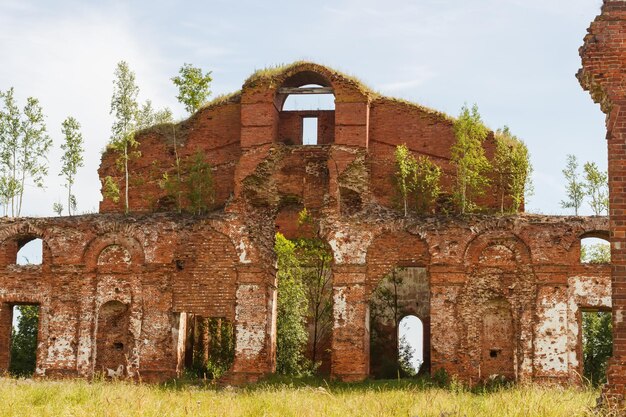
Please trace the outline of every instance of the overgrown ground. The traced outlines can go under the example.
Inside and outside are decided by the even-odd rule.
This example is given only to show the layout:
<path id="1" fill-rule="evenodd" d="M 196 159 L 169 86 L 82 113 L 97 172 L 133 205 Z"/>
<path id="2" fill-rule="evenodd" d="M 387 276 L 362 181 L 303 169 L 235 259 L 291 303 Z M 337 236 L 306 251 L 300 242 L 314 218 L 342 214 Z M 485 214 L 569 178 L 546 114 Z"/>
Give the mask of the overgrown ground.
<path id="1" fill-rule="evenodd" d="M 403 381 L 381 381 L 357 384 L 329 384 L 319 380 L 300 382 L 278 381 L 258 384 L 245 388 L 218 388 L 175 382 L 157 386 L 122 382 L 50 381 L 19 380 L 0 377 L 0 416 L 224 416 L 417 416 L 421 417 L 526 416 L 550 417 L 555 416 L 573 416 L 621 415 L 617 413 L 596 414 L 593 410 L 600 391 L 592 389 L 532 386 L 504 387 L 470 391 L 457 386 L 439 388 L 426 383 Z"/>

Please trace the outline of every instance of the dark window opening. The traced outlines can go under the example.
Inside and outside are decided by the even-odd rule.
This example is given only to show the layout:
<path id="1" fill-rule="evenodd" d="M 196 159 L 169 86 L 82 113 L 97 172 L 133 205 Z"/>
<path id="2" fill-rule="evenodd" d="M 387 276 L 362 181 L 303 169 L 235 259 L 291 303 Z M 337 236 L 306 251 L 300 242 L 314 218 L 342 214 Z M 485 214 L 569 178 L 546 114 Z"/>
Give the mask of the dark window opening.
<path id="1" fill-rule="evenodd" d="M 196 315 L 180 313 L 181 321 L 178 330 L 184 329 L 184 339 L 180 341 L 184 344 L 184 357 L 182 358 L 185 368 L 189 374 L 202 379 L 216 380 L 222 377 L 231 367 L 234 360 L 234 327 L 232 323 L 224 318 L 209 318 Z"/>
<path id="2" fill-rule="evenodd" d="M 118 351 L 119 351 L 123 350 L 124 346 L 124 344 L 120 342 L 116 342 L 113 344 L 113 348 Z"/>
<path id="3" fill-rule="evenodd" d="M 10 343 L 10 351 L 9 374 L 20 377 L 29 377 L 34 374 L 36 367 L 36 359 L 37 341 L 39 322 L 39 305 L 15 305 L 13 308 L 13 316 Z"/>
<path id="4" fill-rule="evenodd" d="M 490 357 L 493 358 L 497 358 L 498 354 L 499 354 L 499 350 L 495 349 L 491 349 L 490 352 Z"/>
<path id="5" fill-rule="evenodd" d="M 611 312 L 607 311 L 582 311 L 582 341 L 583 363 L 583 375 L 593 386 L 598 386 L 606 382 L 606 376 L 608 360 L 612 355 L 612 327 Z"/>

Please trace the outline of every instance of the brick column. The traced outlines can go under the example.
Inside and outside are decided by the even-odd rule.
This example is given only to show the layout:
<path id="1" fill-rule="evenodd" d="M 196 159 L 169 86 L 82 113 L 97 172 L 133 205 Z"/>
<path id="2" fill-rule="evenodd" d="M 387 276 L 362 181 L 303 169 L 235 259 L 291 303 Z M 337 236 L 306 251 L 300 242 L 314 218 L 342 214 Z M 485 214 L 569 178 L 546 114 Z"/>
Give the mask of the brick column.
<path id="1" fill-rule="evenodd" d="M 0 303 L 0 374 L 1 374 L 8 370 L 10 362 L 10 342 L 12 323 L 12 314 L 13 306 L 6 303 Z"/>
<path id="2" fill-rule="evenodd" d="M 610 401 L 618 403 L 623 401 L 626 390 L 626 207 L 626 76 L 623 70 L 626 59 L 626 0 L 604 0 L 601 14 L 592 22 L 580 51 L 582 67 L 577 76 L 583 88 L 589 92 L 593 100 L 601 105 L 601 109 L 607 115 L 606 119 L 608 150 L 609 196 L 610 207 L 609 220 L 612 266 L 613 352 L 613 357 L 609 360 L 608 382 L 604 389 Z"/>
<path id="3" fill-rule="evenodd" d="M 612 283 L 613 355 L 609 362 L 608 375 L 608 383 L 604 391 L 609 395 L 615 396 L 622 401 L 626 390 L 626 259 L 626 154 L 624 150 L 626 146 L 626 113 L 621 109 L 626 109 L 626 101 L 614 106 L 608 118 L 607 125 L 608 152 L 609 160 L 608 168 L 609 176 L 609 197 L 610 205 L 609 222 L 611 247 Z"/>
<path id="4" fill-rule="evenodd" d="M 276 329 L 276 292 L 275 279 L 264 268 L 249 264 L 238 266 L 238 283 L 236 293 L 235 322 L 235 358 L 231 374 L 227 379 L 234 383 L 254 382 L 264 375 L 275 371 Z"/>
<path id="5" fill-rule="evenodd" d="M 369 317 L 369 304 L 367 298 L 365 281 L 366 277 L 366 270 L 365 265 L 336 265 L 333 269 L 333 326 L 331 346 L 332 350 L 331 359 L 331 377 L 344 381 L 359 381 L 365 379 L 369 374 L 369 365 L 370 361 L 369 354 L 370 340 Z"/>

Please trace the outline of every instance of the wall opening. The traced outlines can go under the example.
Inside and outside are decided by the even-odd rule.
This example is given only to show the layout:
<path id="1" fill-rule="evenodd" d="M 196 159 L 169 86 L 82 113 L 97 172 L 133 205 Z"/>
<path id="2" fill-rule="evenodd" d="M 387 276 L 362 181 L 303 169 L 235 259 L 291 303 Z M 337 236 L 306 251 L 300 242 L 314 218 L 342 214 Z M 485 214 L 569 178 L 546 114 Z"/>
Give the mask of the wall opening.
<path id="1" fill-rule="evenodd" d="M 36 367 L 37 341 L 39 325 L 39 306 L 35 304 L 21 304 L 12 306 L 12 314 L 13 320 L 10 339 L 10 358 L 8 370 L 11 375 L 19 377 L 30 377 L 34 374 Z"/>
<path id="2" fill-rule="evenodd" d="M 302 117 L 302 131 L 303 145 L 318 145 L 318 117 Z"/>
<path id="3" fill-rule="evenodd" d="M 232 322 L 224 318 L 209 318 L 189 313 L 181 316 L 185 317 L 186 323 L 184 346 L 184 368 L 186 373 L 193 377 L 212 380 L 216 380 L 222 377 L 233 365 L 235 348 L 234 333 L 234 327 Z"/>
<path id="4" fill-rule="evenodd" d="M 390 274 L 385 276 L 374 290 L 370 302 L 370 372 L 372 377 L 385 379 L 403 377 L 412 377 L 420 373 L 430 373 L 430 290 L 428 274 L 425 267 L 395 267 Z"/>
<path id="5" fill-rule="evenodd" d="M 131 353 L 133 349 L 133 338 L 130 333 L 130 305 L 114 300 L 107 302 L 101 306 L 98 314 L 97 327 L 95 368 L 96 372 L 101 372 L 105 377 L 116 378 L 127 376 Z"/>
<path id="6" fill-rule="evenodd" d="M 481 377 L 484 379 L 496 377 L 496 376 L 511 380 L 515 379 L 515 352 L 514 329 L 511 311 L 509 303 L 503 299 L 496 299 L 488 302 L 482 315 L 481 356 Z"/>
<path id="7" fill-rule="evenodd" d="M 283 86 L 278 89 L 277 101 L 276 105 L 279 110 L 279 123 L 278 136 L 280 142 L 290 145 L 319 145 L 330 144 L 334 142 L 335 112 L 334 94 L 330 84 L 325 85 L 313 83 L 303 84 L 303 79 L 320 79 L 319 74 L 304 74 L 299 79 L 287 80 Z"/>
<path id="8" fill-rule="evenodd" d="M 332 329 L 332 312 L 333 308 L 332 291 L 332 251 L 325 241 L 316 237 L 302 237 L 289 239 L 280 233 L 276 233 L 275 248 L 278 267 L 276 275 L 277 279 L 277 349 L 276 353 L 277 373 L 288 375 L 299 375 L 312 369 L 319 374 L 330 374 L 330 353 Z"/>
<path id="9" fill-rule="evenodd" d="M 41 265 L 43 258 L 43 240 L 39 238 L 30 238 L 23 241 L 18 241 L 18 247 L 19 249 L 17 253 L 15 263 L 18 265 Z"/>
<path id="10" fill-rule="evenodd" d="M 306 84 L 295 89 L 291 89 L 283 104 L 282 111 L 311 111 L 326 110 L 335 111 L 335 98 L 333 92 L 326 90 L 322 90 L 324 87 L 318 84 Z M 315 92 L 318 88 L 320 92 Z"/>
<path id="11" fill-rule="evenodd" d="M 580 263 L 599 264 L 610 263 L 611 259 L 609 242 L 605 239 L 593 237 L 582 238 L 580 244 Z"/>
<path id="12" fill-rule="evenodd" d="M 401 372 L 409 376 L 414 376 L 418 374 L 423 361 L 423 323 L 416 315 L 409 315 L 402 318 L 398 325 L 398 359 L 401 368 Z"/>
<path id="13" fill-rule="evenodd" d="M 612 320 L 610 311 L 592 311 L 582 311 L 582 337 L 583 375 L 592 385 L 597 386 L 606 383 L 607 377 L 606 372 L 607 370 L 608 360 L 612 355 Z"/>

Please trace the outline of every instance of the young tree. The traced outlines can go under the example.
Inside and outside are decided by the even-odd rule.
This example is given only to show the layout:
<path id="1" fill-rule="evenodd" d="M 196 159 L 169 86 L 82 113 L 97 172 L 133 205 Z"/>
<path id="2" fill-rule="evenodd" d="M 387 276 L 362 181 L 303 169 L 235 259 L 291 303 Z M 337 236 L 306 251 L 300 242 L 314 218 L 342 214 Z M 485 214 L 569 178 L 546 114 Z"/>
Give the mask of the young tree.
<path id="1" fill-rule="evenodd" d="M 532 166 L 530 162 L 529 153 L 525 144 L 510 132 L 509 128 L 506 126 L 502 129 L 498 129 L 495 134 L 496 149 L 492 165 L 496 187 L 500 204 L 500 213 L 507 211 L 518 212 L 525 197 L 529 195 L 532 188 L 532 184 L 530 176 L 532 172 Z M 511 207 L 507 209 L 504 205 L 510 200 Z"/>
<path id="2" fill-rule="evenodd" d="M 153 108 L 151 100 L 146 100 L 143 105 L 139 108 L 136 119 L 137 125 L 137 130 L 145 129 L 152 126 L 162 124 L 169 123 L 173 122 L 173 115 L 170 109 L 166 107 L 166 108 L 157 111 Z"/>
<path id="3" fill-rule="evenodd" d="M 129 212 L 129 179 L 128 164 L 131 159 L 139 155 L 134 149 L 138 147 L 139 143 L 135 139 L 135 132 L 137 128 L 137 120 L 139 108 L 137 100 L 139 90 L 135 83 L 135 74 L 130 69 L 128 65 L 125 61 L 121 61 L 117 65 L 115 72 L 114 89 L 111 101 L 111 108 L 110 113 L 114 115 L 115 120 L 112 126 L 112 133 L 110 142 L 110 146 L 118 153 L 117 164 L 124 175 L 124 201 L 126 214 Z"/>
<path id="4" fill-rule="evenodd" d="M 278 283 L 277 312 L 277 338 L 276 369 L 278 373 L 288 375 L 301 375 L 305 370 L 303 350 L 307 340 L 306 321 L 307 304 L 305 288 L 302 278 L 301 266 L 296 255 L 296 247 L 294 243 L 287 239 L 281 234 L 277 232 L 275 242 L 275 251 L 277 258 L 277 279 Z"/>
<path id="5" fill-rule="evenodd" d="M 16 169 L 18 144 L 20 137 L 20 113 L 13 96 L 14 92 L 13 87 L 5 92 L 0 92 L 0 97 L 2 101 L 0 109 L 0 194 L 1 202 L 4 207 L 4 215 L 9 215 L 9 207 L 11 208 L 10 213 L 13 217 L 15 210 L 14 202 L 19 190 L 19 183 L 16 179 L 17 173 Z"/>
<path id="6" fill-rule="evenodd" d="M 404 215 L 407 216 L 409 211 L 413 209 L 419 214 L 425 213 L 432 209 L 440 192 L 440 187 L 439 183 L 441 175 L 441 169 L 428 158 L 423 155 L 416 159 L 405 144 L 397 145 L 395 153 L 396 164 L 395 183 L 403 203 Z"/>
<path id="7" fill-rule="evenodd" d="M 566 186 L 567 200 L 561 200 L 561 208 L 573 208 L 576 216 L 578 215 L 578 211 L 582 204 L 585 194 L 584 185 L 579 179 L 577 169 L 578 171 L 578 162 L 576 156 L 569 154 L 567 157 L 567 163 L 566 168 L 562 170 L 567 182 Z"/>
<path id="8" fill-rule="evenodd" d="M 74 117 L 67 117 L 62 124 L 62 132 L 64 136 L 64 143 L 60 146 L 64 153 L 61 159 L 62 165 L 60 175 L 64 176 L 65 180 L 65 186 L 68 191 L 67 206 L 68 204 L 68 213 L 71 217 L 73 209 L 75 212 L 77 205 L 77 201 L 75 196 L 72 192 L 72 186 L 73 186 L 78 168 L 84 166 L 83 152 L 84 152 L 82 135 L 80 131 L 80 124 Z"/>
<path id="9" fill-rule="evenodd" d="M 332 273 L 331 269 L 332 253 L 323 240 L 317 238 L 302 238 L 295 240 L 296 254 L 301 265 L 302 279 L 305 286 L 308 305 L 308 320 L 312 326 L 311 343 L 311 360 L 314 366 L 318 361 L 320 343 L 329 336 L 332 326 Z"/>
<path id="10" fill-rule="evenodd" d="M 583 167 L 585 173 L 583 186 L 586 193 L 591 199 L 589 203 L 596 216 L 600 216 L 604 213 L 608 214 L 608 174 L 600 170 L 594 162 L 586 162 Z"/>
<path id="11" fill-rule="evenodd" d="M 418 214 L 422 214 L 434 211 L 436 201 L 440 193 L 440 185 L 441 169 L 428 158 L 429 157 L 421 156 L 415 160 L 414 167 L 411 179 L 410 186 L 416 210 Z"/>
<path id="12" fill-rule="evenodd" d="M 201 68 L 195 67 L 190 64 L 185 63 L 179 70 L 179 75 L 170 79 L 178 87 L 179 93 L 177 98 L 185 107 L 188 113 L 193 114 L 204 104 L 211 93 L 210 89 L 211 76 L 211 72 L 203 73 Z"/>
<path id="13" fill-rule="evenodd" d="M 488 130 L 481 120 L 477 105 L 474 105 L 471 110 L 463 106 L 460 114 L 454 124 L 454 129 L 456 141 L 451 150 L 452 160 L 456 167 L 456 175 L 455 198 L 462 214 L 477 208 L 475 198 L 483 194 L 489 183 L 487 175 L 491 165 L 485 155 L 483 144 L 488 134 Z"/>
<path id="14" fill-rule="evenodd" d="M 52 140 L 46 133 L 46 129 L 43 112 L 38 100 L 34 98 L 29 97 L 23 111 L 23 119 L 21 125 L 21 139 L 19 146 L 17 160 L 17 169 L 20 183 L 17 210 L 17 216 L 20 217 L 23 200 L 23 195 L 26 179 L 30 178 L 38 188 L 44 188 L 44 179 L 48 172 L 47 157 L 49 150 L 52 145 Z"/>
<path id="15" fill-rule="evenodd" d="M 395 175 L 397 187 L 401 196 L 403 203 L 404 216 L 408 216 L 408 199 L 410 188 L 410 178 L 415 169 L 414 165 L 415 161 L 412 155 L 405 144 L 403 144 L 396 147 L 395 153 L 396 165 L 396 171 Z"/>
<path id="16" fill-rule="evenodd" d="M 188 169 L 187 177 L 185 180 L 186 195 L 190 205 L 190 210 L 195 214 L 201 214 L 209 210 L 214 201 L 214 188 L 212 172 L 212 168 L 210 164 L 205 161 L 204 153 L 198 152 L 192 156 Z"/>

